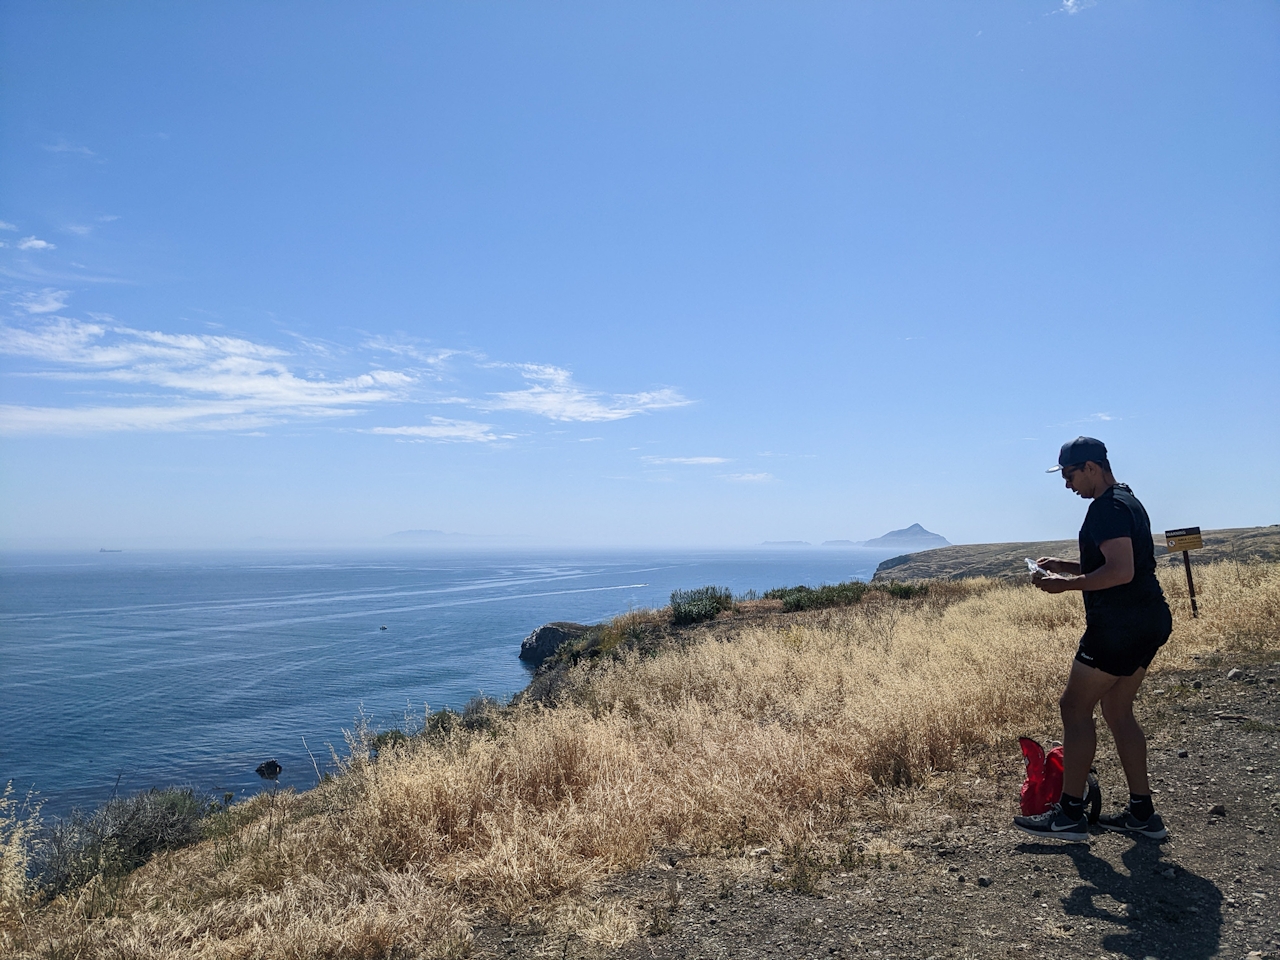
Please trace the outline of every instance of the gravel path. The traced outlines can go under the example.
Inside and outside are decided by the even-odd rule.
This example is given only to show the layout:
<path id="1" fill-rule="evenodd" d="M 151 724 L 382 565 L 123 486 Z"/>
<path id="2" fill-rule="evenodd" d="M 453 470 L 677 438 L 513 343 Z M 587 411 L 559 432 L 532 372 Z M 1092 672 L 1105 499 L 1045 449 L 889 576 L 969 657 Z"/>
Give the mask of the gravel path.
<path id="1" fill-rule="evenodd" d="M 1138 706 L 1149 736 L 1153 787 L 1171 836 L 1161 843 L 1096 830 L 1089 844 L 1040 843 L 1010 827 L 1023 770 L 1018 756 L 958 784 L 934 802 L 888 818 L 897 827 L 866 822 L 843 847 L 811 852 L 762 848 L 725 858 L 697 858 L 669 850 L 648 868 L 616 879 L 601 895 L 630 904 L 644 919 L 644 935 L 618 951 L 521 927 L 477 928 L 477 956 L 676 958 L 867 957 L 897 958 L 1102 957 L 1172 960 L 1280 957 L 1280 856 L 1275 843 L 1279 831 L 1280 663 L 1205 663 L 1200 670 L 1157 673 L 1148 680 Z M 1109 735 L 1100 730 L 1099 769 L 1106 804 L 1128 798 Z"/>

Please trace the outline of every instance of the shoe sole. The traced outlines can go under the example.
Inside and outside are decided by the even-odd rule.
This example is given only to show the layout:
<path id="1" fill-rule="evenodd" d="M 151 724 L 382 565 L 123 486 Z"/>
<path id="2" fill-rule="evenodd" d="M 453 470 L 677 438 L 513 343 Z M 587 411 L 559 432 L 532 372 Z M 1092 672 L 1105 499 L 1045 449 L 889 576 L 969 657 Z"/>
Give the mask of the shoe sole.
<path id="1" fill-rule="evenodd" d="M 1013 824 L 1016 828 L 1030 836 L 1066 842 L 1087 842 L 1089 838 L 1089 833 L 1061 832 L 1053 832 L 1033 830 L 1017 824 Z"/>
<path id="2" fill-rule="evenodd" d="M 1139 836 L 1157 840 L 1166 838 L 1168 834 L 1167 828 L 1163 828 L 1158 832 L 1152 832 L 1120 826 L 1115 826 L 1104 824 L 1100 822 L 1096 825 L 1105 830 Z"/>

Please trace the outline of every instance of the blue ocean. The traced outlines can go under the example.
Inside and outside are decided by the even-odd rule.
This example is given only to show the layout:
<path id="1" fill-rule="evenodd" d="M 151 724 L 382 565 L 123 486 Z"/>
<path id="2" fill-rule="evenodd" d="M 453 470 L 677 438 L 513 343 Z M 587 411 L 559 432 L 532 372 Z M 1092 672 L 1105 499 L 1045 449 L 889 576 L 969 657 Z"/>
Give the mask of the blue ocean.
<path id="1" fill-rule="evenodd" d="M 441 707 L 460 707 L 479 693 L 506 699 L 527 684 L 530 674 L 517 658 L 520 641 L 539 624 L 556 620 L 595 623 L 633 608 L 664 606 L 673 590 L 712 584 L 743 591 L 870 578 L 884 551 L 818 548 L 746 552 L 620 553 L 192 553 L 8 554 L 0 561 L 0 785 L 9 780 L 19 792 L 35 789 L 50 815 L 94 806 L 113 795 L 169 784 L 190 785 L 209 793 L 247 795 L 263 788 L 254 768 L 273 757 L 283 766 L 281 785 L 310 788 L 361 715 L 375 728 L 387 728 Z"/>

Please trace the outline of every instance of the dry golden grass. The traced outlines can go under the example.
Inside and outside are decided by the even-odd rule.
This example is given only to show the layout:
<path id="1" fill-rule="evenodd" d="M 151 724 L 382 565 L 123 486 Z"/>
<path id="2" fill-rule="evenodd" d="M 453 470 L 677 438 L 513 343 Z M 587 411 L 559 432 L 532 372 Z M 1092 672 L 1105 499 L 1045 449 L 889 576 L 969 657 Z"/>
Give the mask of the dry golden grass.
<path id="1" fill-rule="evenodd" d="M 21 923 L 28 901 L 29 886 L 28 879 L 31 846 L 37 830 L 39 810 L 32 810 L 26 802 L 16 799 L 11 782 L 0 791 L 0 930 Z"/>
<path id="2" fill-rule="evenodd" d="M 892 816 L 905 797 L 994 749 L 1009 751 L 1015 735 L 1055 730 L 1056 699 L 1083 623 L 1077 595 L 1051 597 L 1024 586 L 978 580 L 937 585 L 924 600 L 896 601 L 874 593 L 859 606 L 777 618 L 649 657 L 575 667 L 555 710 L 528 705 L 503 713 L 490 731 L 408 742 L 371 762 L 357 750 L 343 776 L 305 795 L 258 798 L 223 815 L 218 838 L 156 859 L 125 879 L 99 881 L 71 897 L 5 922 L 0 948 L 17 957 L 169 958 L 462 956 L 468 953 L 471 923 L 482 911 L 609 946 L 634 937 L 643 919 L 595 894 L 604 876 L 644 863 L 661 846 L 676 845 L 708 854 L 776 842 L 804 848 L 842 837 L 858 820 Z M 1280 618 L 1280 566 L 1224 563 L 1198 570 L 1202 618 L 1191 621 L 1180 572 L 1162 575 L 1175 612 L 1175 636 L 1157 664 L 1176 667 L 1205 652 L 1274 650 Z"/>

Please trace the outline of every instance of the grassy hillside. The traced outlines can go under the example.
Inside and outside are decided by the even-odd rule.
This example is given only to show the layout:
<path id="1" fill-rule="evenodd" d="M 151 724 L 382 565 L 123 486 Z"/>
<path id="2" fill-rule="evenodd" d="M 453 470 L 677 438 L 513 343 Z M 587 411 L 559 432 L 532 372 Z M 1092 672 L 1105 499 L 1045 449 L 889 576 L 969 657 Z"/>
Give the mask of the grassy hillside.
<path id="1" fill-rule="evenodd" d="M 1073 560 L 1078 558 L 1077 540 L 956 545 L 890 558 L 878 566 L 873 580 L 956 579 L 971 577 L 1026 578 L 1028 574 L 1024 561 L 1026 557 L 1056 556 Z M 1200 565 L 1221 560 L 1245 560 L 1280 561 L 1280 525 L 1204 531 L 1205 548 L 1192 553 L 1193 564 Z M 1172 565 L 1182 565 L 1182 554 L 1167 555 L 1163 536 L 1154 537 L 1157 558 L 1160 562 Z"/>
<path id="2" fill-rule="evenodd" d="M 453 725 L 427 723 L 404 738 L 354 736 L 342 775 L 305 794 L 264 795 L 214 814 L 200 844 L 159 854 L 133 873 L 103 875 L 44 904 L 20 889 L 25 843 L 0 807 L 0 863 L 8 880 L 0 910 L 0 955 L 24 958 L 360 958 L 470 955 L 476 923 L 495 917 L 565 943 L 616 947 L 654 923 L 608 886 L 608 879 L 676 847 L 720 860 L 728 877 L 759 843 L 788 851 L 789 881 L 801 891 L 813 872 L 879 855 L 879 847 L 852 845 L 858 824 L 901 822 L 914 803 L 964 803 L 995 756 L 1017 755 L 1015 736 L 1055 732 L 1056 699 L 1082 626 L 1079 597 L 1047 595 L 1021 584 L 979 579 L 931 585 L 921 594 L 866 590 L 852 606 L 784 613 L 777 599 L 687 630 L 660 646 L 640 652 L 625 641 L 655 612 L 620 619 L 612 652 L 567 666 L 552 707 L 531 700 Z M 1280 620 L 1280 565 L 1223 562 L 1201 569 L 1201 618 L 1191 621 L 1179 570 L 1161 572 L 1177 624 L 1161 666 L 1177 665 L 1207 651 L 1257 651 L 1275 646 Z"/>

